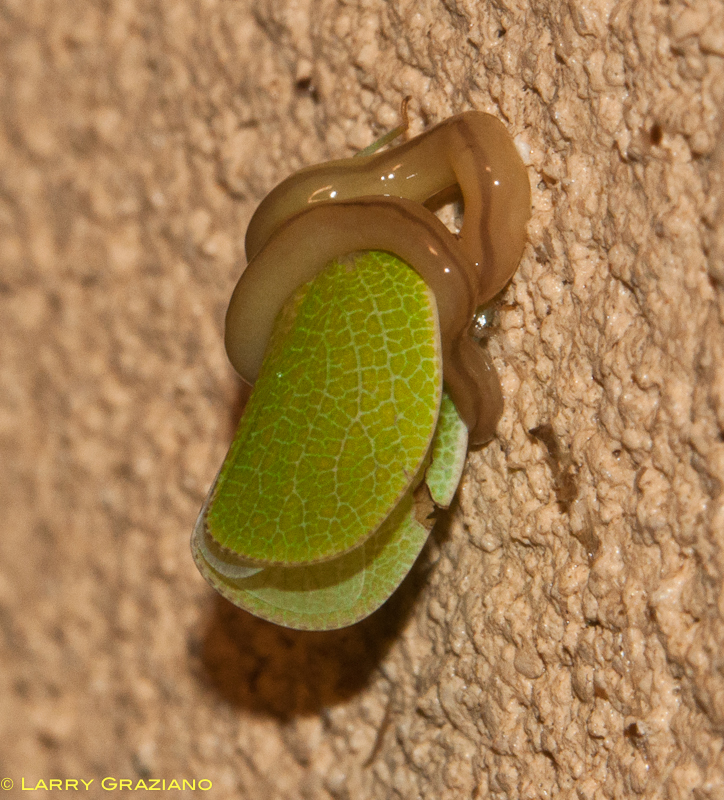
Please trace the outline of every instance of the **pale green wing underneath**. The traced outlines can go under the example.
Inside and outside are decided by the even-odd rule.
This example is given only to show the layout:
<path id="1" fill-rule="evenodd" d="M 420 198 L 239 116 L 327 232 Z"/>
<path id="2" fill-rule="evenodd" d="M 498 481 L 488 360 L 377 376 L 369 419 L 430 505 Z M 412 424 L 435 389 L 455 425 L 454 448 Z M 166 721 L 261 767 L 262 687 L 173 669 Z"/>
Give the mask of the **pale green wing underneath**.
<path id="1" fill-rule="evenodd" d="M 432 461 L 426 472 L 425 480 L 434 503 L 443 508 L 447 508 L 451 504 L 460 480 L 466 459 L 468 440 L 467 427 L 458 414 L 453 402 L 445 392 L 442 399 L 441 409 L 432 449 Z"/>
<path id="2" fill-rule="evenodd" d="M 417 558 L 428 537 L 428 529 L 415 519 L 413 493 L 409 492 L 375 534 L 359 547 L 333 560 L 308 566 L 266 568 L 245 577 L 230 578 L 212 568 L 206 558 L 208 547 L 204 546 L 204 528 L 201 514 L 192 538 L 192 550 L 197 566 L 208 582 L 229 601 L 257 616 L 290 628 L 313 630 L 330 630 L 347 626 L 363 619 L 382 605 L 402 582 Z M 461 477 L 467 446 L 467 432 L 452 402 L 443 394 L 440 421 L 431 450 L 434 460 L 427 470 L 426 484 L 433 473 L 438 496 L 452 499 Z M 465 432 L 464 436 L 450 437 L 450 431 L 458 431 L 461 425 Z M 439 441 L 442 435 L 449 441 L 444 447 Z M 229 567 L 218 565 L 227 573 Z"/>
<path id="3" fill-rule="evenodd" d="M 385 602 L 403 580 L 426 541 L 429 532 L 412 515 L 413 501 L 411 496 L 407 495 L 375 534 L 359 547 L 328 562 L 306 566 L 270 567 L 246 578 L 231 580 L 211 569 L 204 560 L 196 538 L 191 543 L 197 565 L 208 582 L 223 596 L 236 605 L 259 617 L 290 628 L 313 630 L 329 630 L 344 627 L 363 619 Z"/>

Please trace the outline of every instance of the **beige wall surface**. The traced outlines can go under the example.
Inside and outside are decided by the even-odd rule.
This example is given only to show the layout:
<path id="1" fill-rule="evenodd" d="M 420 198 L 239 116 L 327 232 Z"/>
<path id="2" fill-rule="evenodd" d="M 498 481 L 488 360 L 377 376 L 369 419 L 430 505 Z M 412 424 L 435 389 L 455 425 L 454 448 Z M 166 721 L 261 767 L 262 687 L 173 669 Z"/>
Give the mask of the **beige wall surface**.
<path id="1" fill-rule="evenodd" d="M 95 780 L 93 797 L 133 795 L 100 790 L 100 779 L 211 780 L 213 789 L 195 795 L 220 798 L 724 798 L 724 222 L 724 7 L 719 0 L 529 0 L 1 0 L 0 19 L 0 779 L 15 781 L 8 798 L 43 779 Z M 499 330 L 490 345 L 503 385 L 506 409 L 494 441 L 469 456 L 458 502 L 393 600 L 362 624 L 334 633 L 295 633 L 257 620 L 217 598 L 194 569 L 187 544 L 195 516 L 232 435 L 244 394 L 222 350 L 223 314 L 243 262 L 243 232 L 255 205 L 274 184 L 300 166 L 351 154 L 397 123 L 400 100 L 410 94 L 412 133 L 465 108 L 486 110 L 502 119 L 526 160 L 534 202 L 527 249 L 501 309 Z M 548 424 L 557 457 L 527 431 Z M 40 790 L 22 797 L 68 796 Z"/>

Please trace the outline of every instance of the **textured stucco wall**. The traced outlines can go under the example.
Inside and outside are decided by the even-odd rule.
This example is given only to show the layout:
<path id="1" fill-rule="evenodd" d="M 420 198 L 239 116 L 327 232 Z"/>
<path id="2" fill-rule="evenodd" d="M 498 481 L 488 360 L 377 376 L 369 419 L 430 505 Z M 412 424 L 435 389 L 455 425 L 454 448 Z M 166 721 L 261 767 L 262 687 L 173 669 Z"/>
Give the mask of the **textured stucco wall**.
<path id="1" fill-rule="evenodd" d="M 0 22 L 0 777 L 23 778 L 210 778 L 217 798 L 724 798 L 724 508 L 721 492 L 724 475 L 724 9 L 718 0 L 480 3 L 473 0 L 173 0 L 1 0 Z M 215 597 L 190 562 L 188 539 L 199 505 L 224 453 L 243 399 L 222 347 L 223 310 L 242 264 L 243 231 L 255 204 L 274 183 L 301 165 L 352 153 L 395 124 L 401 97 L 412 94 L 413 130 L 471 106 L 499 115 L 526 153 L 533 192 L 530 244 L 505 300 L 493 349 L 507 400 L 497 440 L 470 456 L 457 508 L 437 530 L 410 578 L 382 611 L 352 629 L 326 634 L 293 633 L 258 621 Z M 547 423 L 562 451 L 556 460 L 526 431 Z"/>

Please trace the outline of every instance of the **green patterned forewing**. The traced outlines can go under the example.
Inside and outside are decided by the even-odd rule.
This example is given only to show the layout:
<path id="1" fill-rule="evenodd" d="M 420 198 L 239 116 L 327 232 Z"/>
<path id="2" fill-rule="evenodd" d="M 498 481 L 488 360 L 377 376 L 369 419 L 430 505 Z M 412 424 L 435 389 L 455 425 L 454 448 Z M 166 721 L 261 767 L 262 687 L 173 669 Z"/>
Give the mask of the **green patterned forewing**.
<path id="1" fill-rule="evenodd" d="M 368 252 L 330 265 L 319 277 L 300 289 L 277 321 L 262 370 L 217 481 L 205 518 L 208 532 L 216 543 L 251 561 L 282 565 L 302 565 L 327 560 L 356 547 L 376 531 L 407 491 L 427 454 L 438 415 L 443 381 L 436 307 L 431 291 L 412 269 L 388 253 Z"/>

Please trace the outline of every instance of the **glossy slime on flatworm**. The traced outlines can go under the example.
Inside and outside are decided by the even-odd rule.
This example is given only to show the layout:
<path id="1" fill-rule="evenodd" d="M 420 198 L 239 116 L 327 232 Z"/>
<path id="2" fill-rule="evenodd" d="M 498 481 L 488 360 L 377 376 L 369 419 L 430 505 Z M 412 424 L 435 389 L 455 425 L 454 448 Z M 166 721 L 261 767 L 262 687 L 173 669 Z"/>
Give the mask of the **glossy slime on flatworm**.
<path id="1" fill-rule="evenodd" d="M 517 268 L 525 242 L 525 227 L 530 214 L 530 187 L 525 167 L 502 123 L 490 115 L 473 111 L 454 116 L 407 142 L 380 153 L 328 162 L 301 170 L 278 185 L 260 204 L 248 227 L 245 241 L 248 266 L 235 288 L 226 317 L 226 350 L 234 368 L 252 385 L 258 376 L 275 319 L 285 302 L 299 286 L 313 279 L 331 260 L 362 250 L 386 250 L 412 266 L 434 292 L 440 318 L 444 380 L 458 411 L 467 426 L 472 445 L 491 439 L 503 408 L 499 381 L 488 355 L 468 334 L 476 308 L 492 299 L 505 286 Z M 457 184 L 464 201 L 464 219 L 459 235 L 455 237 L 423 203 Z"/>

